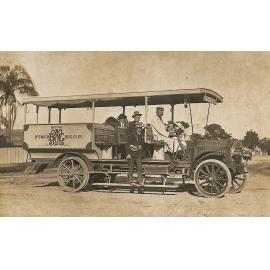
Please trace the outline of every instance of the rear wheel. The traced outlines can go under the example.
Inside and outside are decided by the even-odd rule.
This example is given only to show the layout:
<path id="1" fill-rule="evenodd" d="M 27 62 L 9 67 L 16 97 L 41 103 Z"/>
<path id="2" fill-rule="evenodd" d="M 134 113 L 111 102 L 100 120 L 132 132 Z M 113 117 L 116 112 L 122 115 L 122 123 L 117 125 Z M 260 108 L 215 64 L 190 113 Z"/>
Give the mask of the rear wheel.
<path id="1" fill-rule="evenodd" d="M 227 166 L 222 162 L 218 160 L 212 159 L 207 160 L 203 161 L 199 164 L 195 170 L 194 175 L 195 185 L 197 189 L 203 196 L 208 197 L 221 197 L 229 190 L 232 177 L 230 172 Z"/>
<path id="2" fill-rule="evenodd" d="M 59 184 L 63 189 L 64 190 L 70 192 L 77 192 L 83 189 L 87 184 L 89 180 L 89 172 L 88 168 L 86 164 L 81 158 L 75 156 L 71 156 L 66 158 L 59 164 L 58 169 L 57 175 Z"/>

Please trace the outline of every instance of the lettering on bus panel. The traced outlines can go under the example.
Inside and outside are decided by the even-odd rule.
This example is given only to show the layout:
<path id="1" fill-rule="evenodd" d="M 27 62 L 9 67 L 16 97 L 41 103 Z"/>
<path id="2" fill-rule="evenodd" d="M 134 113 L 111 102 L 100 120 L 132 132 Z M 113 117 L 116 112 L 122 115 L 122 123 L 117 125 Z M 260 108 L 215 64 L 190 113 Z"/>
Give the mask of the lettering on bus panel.
<path id="1" fill-rule="evenodd" d="M 70 125 L 30 125 L 28 129 L 25 132 L 24 136 L 24 140 L 28 145 L 29 148 L 85 148 L 88 143 L 91 142 L 91 131 L 87 127 L 87 125 L 83 124 L 72 124 Z"/>

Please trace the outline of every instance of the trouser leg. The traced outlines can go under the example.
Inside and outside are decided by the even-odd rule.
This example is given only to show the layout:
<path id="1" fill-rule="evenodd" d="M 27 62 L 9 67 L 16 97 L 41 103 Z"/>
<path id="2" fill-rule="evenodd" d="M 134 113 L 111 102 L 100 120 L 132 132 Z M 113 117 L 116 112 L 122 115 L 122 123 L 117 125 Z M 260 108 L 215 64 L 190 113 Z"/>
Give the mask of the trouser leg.
<path id="1" fill-rule="evenodd" d="M 138 154 L 136 158 L 136 165 L 138 177 L 137 182 L 140 184 L 142 184 L 142 159 L 140 154 Z"/>
<path id="2" fill-rule="evenodd" d="M 142 161 L 141 157 L 138 157 L 136 160 L 137 168 L 137 172 L 139 180 L 141 180 L 142 176 Z"/>
<path id="3" fill-rule="evenodd" d="M 128 160 L 129 171 L 128 176 L 128 180 L 131 181 L 133 180 L 134 163 L 135 162 L 134 158 L 132 158 Z"/>

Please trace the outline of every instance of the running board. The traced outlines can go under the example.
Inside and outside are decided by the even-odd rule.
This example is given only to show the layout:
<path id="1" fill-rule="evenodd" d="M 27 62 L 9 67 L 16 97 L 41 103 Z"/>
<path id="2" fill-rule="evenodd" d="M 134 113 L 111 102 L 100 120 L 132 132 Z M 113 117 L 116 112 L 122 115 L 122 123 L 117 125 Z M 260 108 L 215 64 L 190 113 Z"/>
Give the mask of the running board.
<path id="1" fill-rule="evenodd" d="M 159 188 L 176 189 L 180 187 L 177 185 L 159 185 L 151 184 L 137 185 L 131 185 L 127 183 L 91 183 L 92 186 L 96 186 L 111 187 L 119 187 L 136 188 Z"/>

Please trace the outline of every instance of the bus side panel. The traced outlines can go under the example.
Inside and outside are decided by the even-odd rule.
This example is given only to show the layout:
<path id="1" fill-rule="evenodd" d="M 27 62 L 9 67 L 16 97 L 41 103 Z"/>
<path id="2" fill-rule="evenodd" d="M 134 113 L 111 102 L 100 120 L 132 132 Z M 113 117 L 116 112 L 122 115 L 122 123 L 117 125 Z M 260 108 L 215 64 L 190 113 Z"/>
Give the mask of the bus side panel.
<path id="1" fill-rule="evenodd" d="M 42 150 L 49 149 L 86 149 L 92 141 L 92 133 L 91 129 L 88 124 L 44 124 L 38 125 L 26 125 L 24 132 L 24 140 L 25 148 L 30 149 L 38 149 Z"/>

